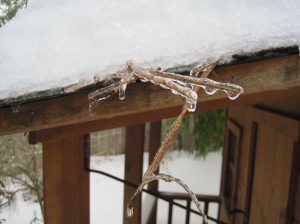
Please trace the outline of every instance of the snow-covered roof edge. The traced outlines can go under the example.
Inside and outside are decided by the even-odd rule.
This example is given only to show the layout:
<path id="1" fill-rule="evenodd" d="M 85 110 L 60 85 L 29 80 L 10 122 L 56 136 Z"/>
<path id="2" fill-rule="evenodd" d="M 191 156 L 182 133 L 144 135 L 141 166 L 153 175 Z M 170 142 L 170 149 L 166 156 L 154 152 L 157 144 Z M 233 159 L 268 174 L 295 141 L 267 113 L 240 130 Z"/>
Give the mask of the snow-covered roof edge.
<path id="1" fill-rule="evenodd" d="M 66 93 L 64 90 L 65 86 L 63 86 L 58 88 L 50 89 L 43 91 L 32 92 L 21 96 L 3 99 L 0 100 L 0 107 L 12 106 L 16 106 L 25 103 L 53 98 L 80 93 L 87 92 L 96 89 L 102 88 L 111 84 L 116 80 L 110 80 L 106 79 L 99 83 L 92 85 L 87 86 L 79 91 L 72 93 Z M 236 55 L 232 55 L 232 61 L 226 64 L 219 65 L 217 69 L 221 69 L 227 66 L 257 61 L 260 60 L 268 59 L 285 56 L 299 54 L 299 46 L 291 46 L 289 47 L 285 47 L 273 49 L 267 49 L 257 52 L 247 52 L 243 54 Z M 188 64 L 190 65 L 176 67 L 168 69 L 167 71 L 182 74 L 187 73 L 195 64 Z"/>

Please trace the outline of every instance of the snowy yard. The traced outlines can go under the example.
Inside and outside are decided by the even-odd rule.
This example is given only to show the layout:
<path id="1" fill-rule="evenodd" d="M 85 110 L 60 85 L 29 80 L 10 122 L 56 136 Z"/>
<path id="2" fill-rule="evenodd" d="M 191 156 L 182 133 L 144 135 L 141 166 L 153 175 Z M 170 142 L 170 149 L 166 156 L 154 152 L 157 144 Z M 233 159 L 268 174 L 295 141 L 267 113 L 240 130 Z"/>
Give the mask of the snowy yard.
<path id="1" fill-rule="evenodd" d="M 181 179 L 196 193 L 202 194 L 219 195 L 220 178 L 222 153 L 218 152 L 208 154 L 205 160 L 200 158 L 196 158 L 192 155 L 184 152 L 176 151 L 167 155 L 161 168 L 161 172 L 173 175 Z M 105 220 L 105 223 L 122 223 L 123 209 L 123 185 L 106 177 L 92 173 L 91 176 L 91 223 L 95 224 Z M 30 200 L 24 201 L 21 191 L 17 195 L 17 202 L 10 208 L 5 208 L 0 214 L 0 219 L 7 219 L 4 223 L 17 224 L 29 224 L 33 218 L 35 210 L 40 215 L 38 204 Z M 115 156 L 93 156 L 91 160 L 91 168 L 105 171 L 122 178 L 124 175 L 124 154 Z M 168 204 L 160 200 L 158 207 L 158 223 L 167 223 L 167 212 Z M 159 190 L 166 191 L 183 192 L 175 183 L 169 183 L 159 182 Z M 175 207 L 173 213 L 173 224 L 183 223 L 185 216 L 185 212 L 181 209 Z M 199 217 L 191 214 L 191 223 L 199 223 Z M 209 215 L 214 216 L 217 210 L 215 206 L 210 207 Z M 144 160 L 147 168 L 148 154 L 145 152 Z"/>

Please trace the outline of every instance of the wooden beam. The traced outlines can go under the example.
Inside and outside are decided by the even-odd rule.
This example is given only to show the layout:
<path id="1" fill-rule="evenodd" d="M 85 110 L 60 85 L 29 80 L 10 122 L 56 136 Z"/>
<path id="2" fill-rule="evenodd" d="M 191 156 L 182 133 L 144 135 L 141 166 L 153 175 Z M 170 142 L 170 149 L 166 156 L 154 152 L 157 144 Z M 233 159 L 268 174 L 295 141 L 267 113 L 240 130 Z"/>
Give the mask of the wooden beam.
<path id="1" fill-rule="evenodd" d="M 161 121 L 157 121 L 155 122 L 151 122 L 150 124 L 149 139 L 149 165 L 153 160 L 157 151 L 161 144 L 161 135 L 162 123 Z M 148 217 L 145 217 L 145 223 L 150 224 L 156 224 L 157 216 L 157 198 L 148 195 L 148 199 L 147 203 L 150 202 L 148 207 L 147 208 L 150 206 L 149 212 L 148 213 Z M 156 192 L 158 192 L 158 181 L 153 181 L 148 184 L 148 190 Z M 143 214 L 146 213 L 145 209 L 144 211 L 143 209 Z M 158 169 L 157 171 L 154 173 L 158 173 Z"/>
<path id="2" fill-rule="evenodd" d="M 112 118 L 95 120 L 76 124 L 68 125 L 62 127 L 57 130 L 57 128 L 50 128 L 46 130 L 41 130 L 37 132 L 30 132 L 30 139 L 35 142 L 41 142 L 52 138 L 56 134 L 58 133 L 62 136 L 67 136 L 71 134 L 82 134 L 104 130 L 132 125 L 136 125 L 168 118 L 177 116 L 180 112 L 182 105 L 176 106 L 178 107 L 163 108 L 159 110 L 151 110 L 123 115 L 114 117 Z M 267 92 L 265 92 L 259 95 L 257 94 L 249 94 L 238 99 L 234 101 L 229 100 L 227 101 L 221 99 L 217 100 L 204 102 L 200 101 L 197 106 L 196 112 L 201 112 L 218 109 L 230 107 L 236 105 L 243 105 L 266 100 L 271 99 L 278 99 L 282 98 L 285 99 L 289 97 L 298 97 L 300 101 L 300 87 L 295 88 L 291 88 L 287 90 L 282 90 Z"/>
<path id="3" fill-rule="evenodd" d="M 45 224 L 61 224 L 70 223 L 74 224 L 89 223 L 89 173 L 84 168 L 84 154 L 85 136 L 81 135 L 82 136 L 75 136 L 66 138 L 62 138 L 58 136 L 52 140 L 43 143 L 43 167 L 44 189 L 44 202 Z"/>
<path id="4" fill-rule="evenodd" d="M 145 130 L 145 125 L 137 125 L 135 126 L 128 126 L 126 129 L 125 157 L 125 180 L 129 181 L 137 185 L 141 183 L 142 179 L 143 165 L 144 140 Z M 126 215 L 126 210 L 127 204 L 130 199 L 133 195 L 136 189 L 128 185 L 124 185 L 124 204 L 123 223 L 141 223 L 141 194 L 136 197 L 134 203 L 133 202 L 134 210 L 133 217 L 129 218 Z"/>
<path id="5" fill-rule="evenodd" d="M 19 113 L 13 113 L 10 107 L 0 108 L 0 135 L 28 131 L 32 131 L 56 127 L 81 123 L 109 120 L 113 118 L 119 118 L 120 123 L 114 126 L 122 126 L 123 117 L 134 115 L 137 122 L 142 123 L 145 119 L 138 114 L 147 114 L 149 120 L 157 120 L 161 117 L 171 116 L 175 115 L 173 111 L 179 111 L 184 101 L 181 97 L 173 95 L 171 92 L 149 83 L 136 83 L 129 86 L 127 91 L 125 100 L 120 101 L 116 95 L 99 103 L 97 108 L 97 112 L 94 117 L 90 117 L 88 113 L 88 102 L 86 93 L 77 94 L 56 98 L 28 103 L 21 105 Z M 225 108 L 232 105 L 252 103 L 266 99 L 271 99 L 285 95 L 291 95 L 291 92 L 300 92 L 300 78 L 299 55 L 289 56 L 230 66 L 223 69 L 214 79 L 219 81 L 230 82 L 243 86 L 246 92 L 241 97 L 234 101 L 229 100 L 223 92 L 210 96 L 206 95 L 203 91 L 199 93 L 199 97 L 197 110 L 202 111 L 214 109 Z M 160 115 L 160 111 L 163 111 L 163 115 Z"/>
<path id="6" fill-rule="evenodd" d="M 160 121 L 155 121 L 157 122 L 152 122 L 150 123 L 149 144 L 149 164 L 152 162 L 161 144 L 161 136 L 162 122 Z M 153 181 L 155 182 L 150 182 L 148 185 L 148 189 L 154 191 L 158 191 L 158 181 Z M 154 173 L 158 173 L 158 169 L 157 171 Z"/>

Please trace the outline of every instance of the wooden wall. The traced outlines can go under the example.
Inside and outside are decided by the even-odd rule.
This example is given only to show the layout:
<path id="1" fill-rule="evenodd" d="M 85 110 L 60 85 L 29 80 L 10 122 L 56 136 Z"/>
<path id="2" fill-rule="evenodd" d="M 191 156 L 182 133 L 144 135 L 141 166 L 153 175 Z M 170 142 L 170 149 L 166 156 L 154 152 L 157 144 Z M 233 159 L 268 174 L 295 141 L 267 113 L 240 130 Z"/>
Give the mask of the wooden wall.
<path id="1" fill-rule="evenodd" d="M 261 107 L 270 111 L 286 116 L 290 117 L 297 120 L 300 120 L 300 94 L 298 94 L 293 97 L 286 98 L 274 100 L 271 100 L 257 104 Z M 294 209 L 293 216 L 294 218 L 293 223 L 300 223 L 300 153 L 299 153 L 298 154 L 298 165 L 296 169 L 297 171 L 296 178 L 295 183 L 296 181 L 296 188 L 294 198 Z M 295 143 L 295 147 L 298 151 L 300 151 L 300 146 L 299 141 L 296 145 Z"/>
<path id="2" fill-rule="evenodd" d="M 237 178 L 236 188 L 237 190 L 236 195 L 233 196 L 235 199 L 234 205 L 230 206 L 233 207 L 238 208 L 244 211 L 248 210 L 247 209 L 246 204 L 247 194 L 249 182 L 248 178 L 250 174 L 249 168 L 251 167 L 251 144 L 250 144 L 252 136 L 252 125 L 251 120 L 246 118 L 248 117 L 244 114 L 239 112 L 245 109 L 242 107 L 236 107 L 228 109 L 228 120 L 230 120 L 239 127 L 240 127 L 242 131 L 241 136 L 242 140 L 240 143 L 240 149 L 238 157 L 239 157 L 238 171 L 239 171 Z M 228 215 L 229 211 L 224 207 L 223 198 L 222 203 L 222 207 L 220 210 L 220 219 L 226 222 L 229 222 L 229 217 Z M 224 185 L 227 177 L 225 177 L 223 172 L 222 177 L 222 185 Z M 226 169 L 225 164 L 227 162 L 223 161 L 223 171 Z M 238 216 L 236 221 L 243 218 L 243 216 Z M 226 158 L 226 151 L 224 150 L 223 158 Z M 226 186 L 221 186 L 221 192 L 224 187 Z"/>
<path id="3" fill-rule="evenodd" d="M 263 135 L 262 130 L 254 126 L 258 124 L 253 120 L 257 119 L 255 113 L 253 115 L 250 108 L 258 108 L 263 111 L 266 111 L 270 114 L 276 114 L 289 119 L 297 121 L 300 121 L 300 93 L 296 93 L 294 97 L 284 98 L 280 98 L 275 100 L 262 102 L 250 106 L 239 106 L 228 109 L 227 120 L 227 128 L 226 135 L 230 135 L 230 125 L 233 125 L 240 130 L 240 146 L 236 155 L 238 161 L 236 165 L 237 167 L 235 174 L 236 175 L 235 188 L 233 185 L 234 192 L 231 196 L 231 208 L 237 208 L 249 213 L 251 205 L 251 200 L 254 200 L 251 191 L 253 187 L 253 174 L 255 172 L 255 167 L 261 166 L 262 169 L 267 169 L 267 167 L 260 164 L 255 164 L 255 150 L 257 138 L 261 135 Z M 292 142 L 291 150 L 290 154 L 294 162 L 287 162 L 290 163 L 299 163 L 287 169 L 295 170 L 290 175 L 287 180 L 290 183 L 288 187 L 287 211 L 282 210 L 279 219 L 286 218 L 286 223 L 300 223 L 300 145 L 295 141 L 290 139 L 289 141 Z M 229 211 L 224 202 L 225 202 L 224 191 L 226 191 L 226 184 L 228 184 L 228 179 L 224 170 L 226 170 L 226 162 L 230 161 L 230 159 L 226 157 L 228 152 L 224 150 L 223 172 L 222 176 L 221 193 L 221 197 L 223 193 L 222 205 L 220 209 L 220 219 L 232 223 L 241 223 L 245 220 L 244 216 L 240 214 L 229 217 Z M 286 134 L 284 127 L 282 131 L 282 136 L 291 135 L 296 135 L 295 138 L 299 140 L 299 133 L 294 133 L 296 129 L 291 128 L 291 133 Z M 270 136 L 269 143 L 271 143 L 264 146 L 260 146 L 260 150 L 267 150 L 272 144 L 275 136 Z M 255 180 L 261 184 L 267 177 L 263 177 L 260 181 Z M 272 127 L 264 134 L 266 135 L 272 131 Z M 225 141 L 225 148 L 228 147 L 228 142 Z M 252 220 L 256 219 L 254 214 L 252 214 Z M 263 116 L 260 121 L 264 122 Z M 255 133 L 258 129 L 260 133 Z M 268 163 L 265 159 L 263 163 Z M 267 211 L 261 211 L 263 213 L 267 213 Z M 289 124 L 282 122 L 286 125 L 289 126 Z M 282 148 L 289 147 L 284 145 Z M 267 216 L 266 214 L 260 216 Z"/>

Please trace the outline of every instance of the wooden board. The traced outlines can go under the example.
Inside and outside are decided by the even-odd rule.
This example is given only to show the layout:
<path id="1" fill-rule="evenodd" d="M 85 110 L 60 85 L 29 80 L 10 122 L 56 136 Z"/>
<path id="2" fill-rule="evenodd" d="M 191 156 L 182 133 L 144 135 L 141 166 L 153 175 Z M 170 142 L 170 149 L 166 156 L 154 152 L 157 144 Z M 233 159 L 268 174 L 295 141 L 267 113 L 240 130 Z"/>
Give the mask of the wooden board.
<path id="1" fill-rule="evenodd" d="M 290 181 L 290 175 L 292 163 L 293 147 L 293 142 L 292 142 L 284 136 L 272 128 L 260 125 L 257 136 L 257 140 L 255 162 L 253 185 L 251 200 L 250 217 L 250 222 L 257 223 L 284 223 L 288 201 Z"/>
<path id="2" fill-rule="evenodd" d="M 299 200 L 295 200 L 295 192 L 299 193 L 295 190 L 296 182 L 294 177 L 295 163 L 295 155 L 294 144 L 299 140 L 299 121 L 273 113 L 247 106 L 237 106 L 229 109 L 227 119 L 231 119 L 239 125 L 243 130 L 242 147 L 240 160 L 241 168 L 239 171 L 237 195 L 237 208 L 244 210 L 247 214 L 250 209 L 250 223 L 279 223 L 283 220 L 292 218 L 291 216 L 298 216 L 297 212 Z M 288 108 L 279 108 L 282 114 L 297 118 L 297 108 L 299 105 L 291 107 L 287 102 Z M 220 217 L 225 217 L 226 210 L 223 205 L 220 212 Z M 261 107 L 268 105 L 268 102 L 262 102 Z M 277 105 L 274 100 L 272 106 Z M 297 208 L 294 209 L 295 203 Z M 294 102 L 290 101 L 291 105 Z M 272 108 L 268 107 L 269 111 Z M 288 99 L 281 99 L 286 101 Z M 283 102 L 278 100 L 279 103 Z M 254 177 L 252 177 L 254 171 Z"/>
<path id="3" fill-rule="evenodd" d="M 300 223 L 300 170 L 298 170 L 297 186 L 295 198 L 296 199 L 295 201 L 295 205 L 294 216 L 296 217 L 294 217 L 297 222 L 295 223 Z"/>
<path id="4" fill-rule="evenodd" d="M 138 125 L 134 126 L 130 126 L 126 128 L 126 132 L 125 155 L 125 180 L 129 181 L 137 185 L 141 183 L 142 179 L 143 169 L 143 159 L 144 145 L 145 125 Z M 141 193 L 136 197 L 133 206 L 133 217 L 129 218 L 126 216 L 126 212 L 127 204 L 130 199 L 133 195 L 135 193 L 136 189 L 128 185 L 124 185 L 124 204 L 123 223 L 141 223 Z"/>
<path id="5" fill-rule="evenodd" d="M 113 118 L 119 120 L 111 126 L 123 126 L 127 124 L 126 120 L 130 119 L 136 123 L 143 123 L 177 115 L 184 101 L 181 97 L 175 96 L 169 91 L 149 83 L 137 83 L 129 86 L 126 95 L 126 100 L 120 101 L 116 96 L 99 103 L 97 109 L 97 113 L 94 117 L 90 117 L 88 113 L 88 105 L 87 94 L 78 94 L 24 104 L 22 104 L 18 113 L 13 113 L 11 107 L 0 108 L 0 135 L 2 135 L 19 132 L 40 130 L 69 125 L 86 123 L 93 124 L 98 121 L 97 126 L 101 129 L 101 123 L 110 123 Z M 299 55 L 282 57 L 226 67 L 215 79 L 224 82 L 230 82 L 241 85 L 245 88 L 245 93 L 238 99 L 234 101 L 229 100 L 223 92 L 213 96 L 208 96 L 202 91 L 199 96 L 197 111 L 204 111 L 228 107 L 233 105 L 257 102 L 268 99 L 272 99 L 284 96 L 292 96 L 300 92 L 300 78 Z M 106 128 L 110 126 L 106 124 Z"/>
<path id="6" fill-rule="evenodd" d="M 85 136 L 72 136 L 74 137 L 62 138 L 56 138 L 50 141 L 43 142 L 43 166 L 44 200 L 45 222 L 47 224 L 64 224 L 69 223 L 76 224 L 89 223 L 89 172 L 85 171 L 84 166 L 84 158 Z"/>

